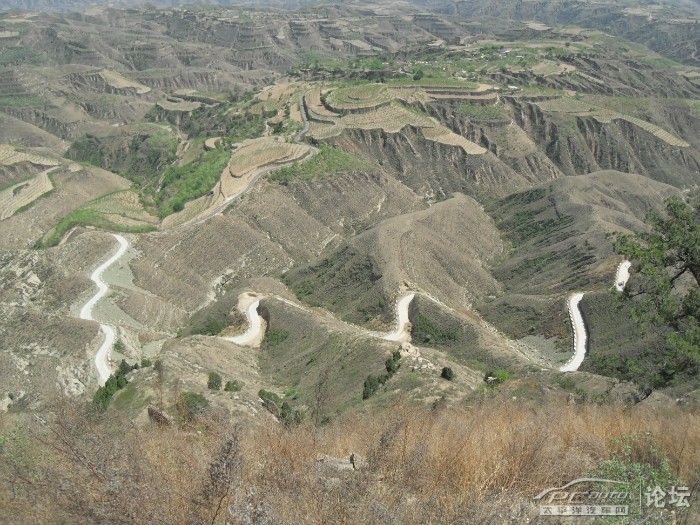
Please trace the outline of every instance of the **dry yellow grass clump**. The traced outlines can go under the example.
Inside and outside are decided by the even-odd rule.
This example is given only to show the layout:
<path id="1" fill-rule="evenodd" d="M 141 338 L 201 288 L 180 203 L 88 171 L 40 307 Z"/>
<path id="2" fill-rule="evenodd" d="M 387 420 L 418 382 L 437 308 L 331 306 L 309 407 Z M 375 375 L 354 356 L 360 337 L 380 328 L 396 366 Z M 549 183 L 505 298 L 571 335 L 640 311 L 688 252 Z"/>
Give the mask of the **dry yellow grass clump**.
<path id="1" fill-rule="evenodd" d="M 5 144 L 0 144 L 0 165 L 10 165 L 22 162 L 29 162 L 33 164 L 45 166 L 56 166 L 60 164 L 58 161 L 39 155 L 16 150 L 13 146 Z"/>
<path id="2" fill-rule="evenodd" d="M 52 168 L 42 172 L 31 179 L 13 185 L 0 192 L 0 220 L 7 219 L 15 213 L 21 208 L 28 205 L 44 194 L 52 190 L 53 186 L 48 174 L 56 168 Z"/>
<path id="3" fill-rule="evenodd" d="M 0 521 L 11 515 L 14 523 L 54 523 L 70 516 L 70 523 L 281 523 L 328 524 L 523 523 L 536 517 L 538 510 L 531 498 L 546 488 L 557 487 L 584 475 L 622 450 L 613 441 L 627 434 L 640 436 L 628 459 L 658 469 L 665 455 L 672 472 L 692 488 L 700 469 L 700 416 L 674 407 L 658 411 L 649 408 L 593 405 L 573 406 L 551 400 L 538 403 L 486 400 L 470 408 L 422 407 L 402 403 L 377 414 L 353 414 L 320 428 L 305 424 L 291 429 L 265 417 L 237 426 L 213 415 L 182 427 L 175 424 L 164 427 L 132 425 L 113 411 L 105 417 L 89 418 L 74 409 L 56 408 L 48 423 L 37 417 L 13 434 L 7 426 L 0 433 L 7 436 L 0 459 Z M 654 443 L 660 454 L 655 456 L 647 445 Z M 355 453 L 355 469 L 346 459 Z"/>
<path id="4" fill-rule="evenodd" d="M 482 154 L 486 153 L 486 149 L 460 135 L 456 134 L 448 128 L 442 125 L 436 125 L 438 126 L 422 128 L 423 135 L 427 139 L 449 145 L 458 146 L 462 148 L 467 154 Z"/>

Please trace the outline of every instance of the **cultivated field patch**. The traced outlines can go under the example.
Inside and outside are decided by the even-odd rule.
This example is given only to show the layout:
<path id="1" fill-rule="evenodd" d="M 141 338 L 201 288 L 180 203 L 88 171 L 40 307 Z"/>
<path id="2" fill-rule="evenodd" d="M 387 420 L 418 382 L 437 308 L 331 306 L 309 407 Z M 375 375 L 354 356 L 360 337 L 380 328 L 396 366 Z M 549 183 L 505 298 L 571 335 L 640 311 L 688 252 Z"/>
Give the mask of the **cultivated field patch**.
<path id="1" fill-rule="evenodd" d="M 33 164 L 44 166 L 58 166 L 60 162 L 37 154 L 19 151 L 10 145 L 4 144 L 0 144 L 0 165 L 10 165 L 22 162 L 29 162 Z"/>
<path id="2" fill-rule="evenodd" d="M 140 83 L 129 79 L 114 71 L 106 69 L 100 72 L 100 75 L 108 85 L 116 89 L 127 89 L 131 88 L 135 89 L 137 94 L 145 94 L 150 92 L 151 88 Z"/>
<path id="3" fill-rule="evenodd" d="M 54 168 L 44 171 L 32 178 L 13 185 L 0 192 L 0 220 L 6 219 L 13 215 L 19 210 L 29 205 L 38 198 L 53 189 L 53 185 L 49 177 L 49 173 L 56 168 Z"/>

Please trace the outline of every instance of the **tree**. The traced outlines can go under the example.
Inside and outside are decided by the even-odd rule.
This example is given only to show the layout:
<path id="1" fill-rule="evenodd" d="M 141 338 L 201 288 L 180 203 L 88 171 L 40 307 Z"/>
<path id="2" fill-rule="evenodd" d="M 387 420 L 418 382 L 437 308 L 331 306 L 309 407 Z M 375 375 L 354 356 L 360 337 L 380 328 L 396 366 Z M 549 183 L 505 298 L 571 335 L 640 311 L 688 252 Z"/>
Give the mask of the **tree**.
<path id="1" fill-rule="evenodd" d="M 665 338 L 665 348 L 659 353 L 663 360 L 658 358 L 658 368 L 652 386 L 662 386 L 682 372 L 691 373 L 696 369 L 700 358 L 700 202 L 692 206 L 677 198 L 671 198 L 666 203 L 665 215 L 651 213 L 646 217 L 650 230 L 633 235 L 618 235 L 613 246 L 617 252 L 626 256 L 633 264 L 631 269 L 635 277 L 625 289 L 623 296 L 625 300 L 632 301 L 632 313 L 635 320 L 644 328 L 655 327 Z"/>

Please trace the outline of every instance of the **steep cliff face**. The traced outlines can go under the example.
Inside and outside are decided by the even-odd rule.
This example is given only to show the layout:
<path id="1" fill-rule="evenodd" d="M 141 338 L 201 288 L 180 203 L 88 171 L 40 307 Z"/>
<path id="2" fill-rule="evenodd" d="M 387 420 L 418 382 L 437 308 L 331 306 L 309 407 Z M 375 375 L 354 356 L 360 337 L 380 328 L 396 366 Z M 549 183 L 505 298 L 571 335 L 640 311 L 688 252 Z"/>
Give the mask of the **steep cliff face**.
<path id="1" fill-rule="evenodd" d="M 605 124 L 595 118 L 554 112 L 545 112 L 532 102 L 511 100 L 512 115 L 516 124 L 526 132 L 557 168 L 567 175 L 576 175 L 609 169 L 645 175 L 658 181 L 680 186 L 693 186 L 700 171 L 700 154 L 697 148 L 697 138 L 700 131 L 700 119 L 686 106 L 672 102 L 651 109 L 655 124 L 690 143 L 689 147 L 672 146 L 639 126 L 622 119 L 615 119 Z"/>
<path id="2" fill-rule="evenodd" d="M 425 139 L 420 131 L 406 127 L 401 133 L 392 134 L 379 130 L 368 131 L 356 130 L 345 131 L 340 137 L 333 140 L 333 144 L 368 160 L 373 160 L 418 194 L 429 200 L 442 200 L 455 191 L 473 196 L 505 195 L 519 189 L 528 187 L 530 183 L 526 177 L 516 172 L 492 153 L 480 155 L 468 155 L 459 147 L 443 144 Z"/>

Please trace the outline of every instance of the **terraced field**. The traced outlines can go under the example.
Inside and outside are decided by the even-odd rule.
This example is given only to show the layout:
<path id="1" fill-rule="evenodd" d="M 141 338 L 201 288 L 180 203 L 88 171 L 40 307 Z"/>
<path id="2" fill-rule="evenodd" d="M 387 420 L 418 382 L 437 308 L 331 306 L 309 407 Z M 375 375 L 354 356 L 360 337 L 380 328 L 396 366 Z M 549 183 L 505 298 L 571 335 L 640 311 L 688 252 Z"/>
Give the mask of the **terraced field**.
<path id="1" fill-rule="evenodd" d="M 200 216 L 209 209 L 212 200 L 211 196 L 204 196 L 187 203 L 182 211 L 170 215 L 165 218 L 160 225 L 160 229 L 163 230 L 169 229 L 189 222 Z"/>
<path id="2" fill-rule="evenodd" d="M 295 83 L 284 83 L 267 87 L 257 94 L 255 98 L 257 102 L 250 108 L 251 112 L 257 114 L 269 113 L 276 111 L 279 113 L 289 106 L 290 110 L 290 118 L 292 112 L 293 106 L 298 106 L 298 96 L 302 88 L 301 84 Z"/>
<path id="3" fill-rule="evenodd" d="M 315 88 L 308 91 L 305 95 L 305 101 L 309 115 L 312 120 L 316 120 L 332 122 L 336 119 L 340 117 L 340 115 L 327 109 L 321 101 L 321 88 Z"/>
<path id="4" fill-rule="evenodd" d="M 614 120 L 623 120 L 640 127 L 654 136 L 672 146 L 679 147 L 690 147 L 687 142 L 656 125 L 636 117 L 631 116 L 586 102 L 577 100 L 570 97 L 563 97 L 542 101 L 536 103 L 543 111 L 552 112 L 560 112 L 582 117 L 591 117 L 602 123 L 610 123 Z"/>
<path id="5" fill-rule="evenodd" d="M 146 211 L 141 203 L 137 193 L 130 190 L 126 190 L 109 194 L 85 205 L 84 209 L 92 210 L 105 216 L 109 221 L 122 226 L 134 226 L 143 225 L 144 223 L 154 225 L 158 223 L 158 218 L 150 214 Z"/>
<path id="6" fill-rule="evenodd" d="M 9 218 L 22 208 L 28 205 L 41 196 L 53 189 L 53 185 L 48 174 L 56 168 L 50 168 L 27 181 L 23 181 L 12 186 L 0 192 L 0 221 Z"/>
<path id="7" fill-rule="evenodd" d="M 310 130 L 311 136 L 317 139 L 324 139 L 340 135 L 344 129 L 362 129 L 366 130 L 381 129 L 390 133 L 397 133 L 408 125 L 421 128 L 433 127 L 437 124 L 426 115 L 420 112 L 408 109 L 397 101 L 393 101 L 387 105 L 362 113 L 352 113 L 336 119 L 332 123 L 324 123 L 312 122 Z"/>
<path id="8" fill-rule="evenodd" d="M 340 135 L 345 129 L 357 129 L 370 130 L 381 129 L 389 133 L 398 133 L 407 126 L 411 126 L 422 129 L 424 137 L 429 140 L 449 145 L 461 147 L 466 154 L 484 154 L 486 149 L 451 131 L 420 111 L 411 108 L 400 101 L 409 102 L 413 100 L 427 102 L 430 96 L 421 88 L 387 89 L 383 86 L 367 85 L 333 91 L 328 96 L 328 102 L 332 108 L 347 112 L 341 116 L 330 111 L 320 101 L 320 90 L 311 90 L 306 95 L 306 104 L 312 119 L 309 135 L 318 140 L 328 139 Z M 446 97 L 460 96 L 461 92 L 451 88 L 449 92 L 444 93 Z"/>
<path id="9" fill-rule="evenodd" d="M 134 88 L 137 94 L 146 94 L 150 92 L 151 88 L 140 83 L 129 79 L 114 71 L 106 69 L 100 72 L 100 75 L 108 85 L 116 89 L 125 89 Z"/>
<path id="10" fill-rule="evenodd" d="M 23 162 L 29 162 L 33 164 L 45 166 L 58 166 L 60 162 L 37 154 L 24 152 L 16 150 L 13 146 L 5 144 L 0 144 L 0 165 L 10 165 Z"/>
<path id="11" fill-rule="evenodd" d="M 229 171 L 231 176 L 238 178 L 244 177 L 249 174 L 269 166 L 290 162 L 303 158 L 308 152 L 307 146 L 266 139 L 256 140 L 238 149 L 232 156 L 228 166 Z"/>
<path id="12" fill-rule="evenodd" d="M 361 110 L 389 104 L 393 98 L 392 94 L 386 86 L 378 84 L 368 84 L 366 85 L 352 86 L 340 88 L 332 91 L 327 97 L 327 101 L 330 106 L 337 111 L 350 111 Z"/>
<path id="13" fill-rule="evenodd" d="M 197 221 L 203 221 L 220 211 L 233 200 L 250 189 L 258 177 L 270 169 L 304 159 L 313 151 L 310 147 L 304 144 L 287 143 L 280 140 L 265 138 L 246 141 L 231 157 L 218 182 L 209 194 L 187 203 L 182 211 L 172 214 L 165 218 L 161 224 L 160 229 L 166 229 Z"/>

